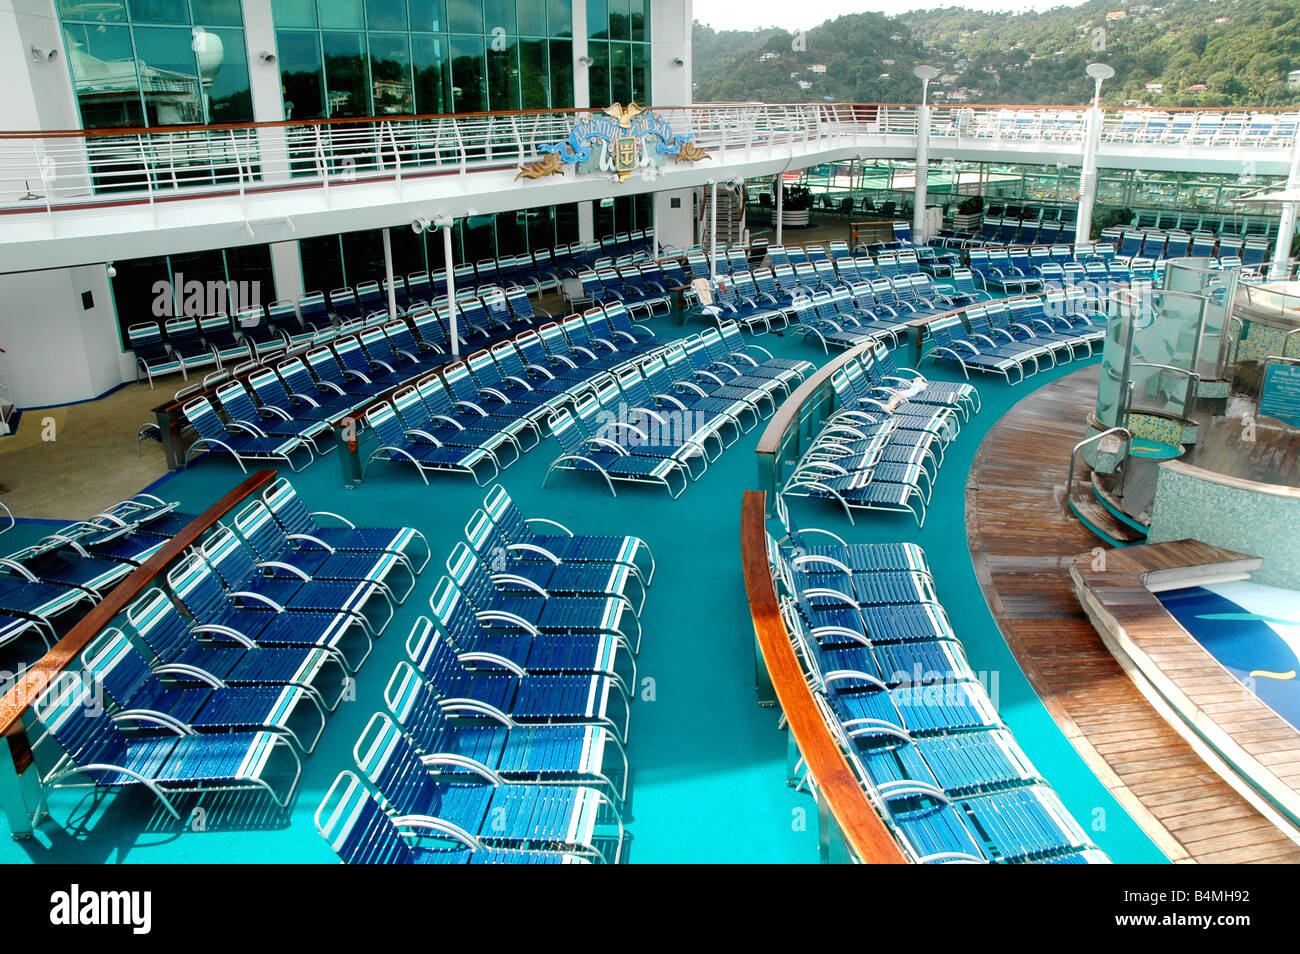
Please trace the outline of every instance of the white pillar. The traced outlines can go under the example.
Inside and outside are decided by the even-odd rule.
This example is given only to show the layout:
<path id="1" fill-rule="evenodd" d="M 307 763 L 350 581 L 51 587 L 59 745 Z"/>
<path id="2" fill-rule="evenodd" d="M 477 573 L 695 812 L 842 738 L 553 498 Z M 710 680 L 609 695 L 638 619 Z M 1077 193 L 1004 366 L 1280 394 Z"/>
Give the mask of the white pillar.
<path id="1" fill-rule="evenodd" d="M 650 5 L 649 36 L 653 38 L 651 53 L 651 89 L 649 102 L 658 108 L 689 106 L 693 99 L 691 83 L 692 69 L 691 33 L 692 29 L 692 0 L 655 0 Z"/>
<path id="2" fill-rule="evenodd" d="M 594 206 L 592 201 L 578 202 L 578 238 L 580 242 L 589 243 L 595 241 L 594 228 Z"/>
<path id="3" fill-rule="evenodd" d="M 784 175 L 779 173 L 776 177 L 775 192 L 775 244 L 779 245 L 783 245 L 783 213 Z"/>
<path id="4" fill-rule="evenodd" d="M 1289 259 L 1291 245 L 1297 226 L 1297 202 L 1282 202 L 1278 234 L 1273 258 L 1274 268 L 1280 270 L 1283 264 Z M 1293 144 L 1291 165 L 1285 189 L 1294 192 L 1300 189 L 1300 131 L 1298 131 Z"/>
<path id="5" fill-rule="evenodd" d="M 263 300 L 269 302 L 272 298 L 292 301 L 302 297 L 305 291 L 299 244 L 295 241 L 289 241 L 269 244 L 274 285 L 274 294 L 263 296 Z"/>
<path id="6" fill-rule="evenodd" d="M 718 184 L 715 179 L 711 184 L 710 215 L 710 238 L 711 242 L 710 253 L 710 279 L 716 279 L 717 249 L 716 227 L 717 221 L 717 194 Z"/>
<path id="7" fill-rule="evenodd" d="M 384 255 L 385 271 L 387 283 L 386 285 L 389 319 L 394 321 L 397 316 L 394 283 L 394 274 L 392 254 L 390 229 L 385 227 L 382 231 L 382 244 Z"/>
<path id="8" fill-rule="evenodd" d="M 1085 139 L 1080 181 L 1080 187 L 1076 226 L 1076 244 L 1091 242 L 1091 223 L 1097 186 L 1097 158 L 1102 120 L 1101 108 L 1095 105 L 1088 112 L 1088 127 Z"/>
<path id="9" fill-rule="evenodd" d="M 572 67 L 574 90 L 573 102 L 576 109 L 582 110 L 590 107 L 589 67 L 582 61 L 589 56 L 587 11 L 586 0 L 572 0 L 572 32 L 573 36 L 572 51 L 573 60 Z"/>
<path id="10" fill-rule="evenodd" d="M 930 108 L 924 104 L 918 107 L 917 122 L 917 145 L 915 169 L 913 233 L 915 241 L 919 244 L 924 243 L 927 237 L 925 231 L 926 221 L 925 217 L 928 183 L 928 157 L 930 114 Z"/>
<path id="11" fill-rule="evenodd" d="M 452 256 L 452 237 L 451 230 L 452 224 L 449 220 L 442 227 L 444 247 L 445 277 L 447 292 L 448 315 L 451 347 L 453 356 L 459 356 L 458 327 L 458 319 L 455 300 L 454 270 Z"/>

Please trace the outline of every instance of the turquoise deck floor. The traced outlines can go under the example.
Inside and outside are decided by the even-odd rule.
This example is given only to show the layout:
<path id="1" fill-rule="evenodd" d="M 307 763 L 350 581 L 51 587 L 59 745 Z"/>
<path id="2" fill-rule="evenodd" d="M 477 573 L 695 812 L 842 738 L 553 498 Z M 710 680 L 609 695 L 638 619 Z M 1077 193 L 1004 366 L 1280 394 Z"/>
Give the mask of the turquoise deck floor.
<path id="1" fill-rule="evenodd" d="M 632 770 L 627 812 L 630 862 L 816 862 L 816 808 L 810 797 L 785 786 L 785 734 L 777 729 L 778 712 L 755 704 L 753 638 L 738 556 L 740 491 L 756 486 L 755 431 L 740 440 L 675 502 L 654 488 L 621 488 L 616 500 L 590 475 L 556 474 L 545 490 L 540 483 L 557 445 L 549 438 L 500 478 L 527 515 L 557 518 L 579 532 L 623 532 L 643 536 L 653 549 L 659 566 L 642 618 L 644 637 L 638 667 L 642 696 L 633 704 L 628 749 Z M 30 842 L 0 838 L 0 862 L 331 862 L 337 860 L 313 827 L 312 815 L 339 770 L 353 767 L 351 749 L 370 715 L 383 708 L 382 693 L 415 617 L 424 611 L 444 561 L 485 492 L 465 478 L 443 477 L 426 486 L 409 470 L 377 462 L 360 489 L 343 491 L 337 463 L 331 456 L 291 479 L 310 507 L 341 512 L 360 524 L 411 524 L 427 534 L 435 556 L 358 676 L 355 698 L 332 715 L 316 752 L 305 759 L 301 787 L 287 817 L 253 805 L 204 800 L 206 831 L 179 826 L 140 793 L 97 798 L 80 791 L 60 791 L 51 800 L 52 817 Z M 836 507 L 803 503 L 795 511 L 801 526 L 821 525 L 860 540 L 914 540 L 926 548 L 938 579 L 938 590 L 976 670 L 990 673 L 995 702 L 1033 760 L 1098 844 L 1117 861 L 1158 861 L 1164 858 L 1098 782 L 1046 713 L 1006 647 L 979 592 L 965 543 L 963 489 L 967 470 L 983 436 L 1012 403 L 1071 369 L 1067 366 L 1013 388 L 987 379 L 978 381 L 985 407 L 950 449 L 925 529 L 919 532 L 910 518 L 868 514 L 852 529 Z M 167 478 L 156 492 L 196 513 L 242 478 L 234 463 L 205 458 L 189 471 Z M 768 335 L 757 341 L 778 356 L 825 361 L 819 350 L 796 339 Z M 22 525 L 0 539 L 0 548 L 47 531 Z M 957 380 L 949 369 L 927 365 L 927 375 Z"/>

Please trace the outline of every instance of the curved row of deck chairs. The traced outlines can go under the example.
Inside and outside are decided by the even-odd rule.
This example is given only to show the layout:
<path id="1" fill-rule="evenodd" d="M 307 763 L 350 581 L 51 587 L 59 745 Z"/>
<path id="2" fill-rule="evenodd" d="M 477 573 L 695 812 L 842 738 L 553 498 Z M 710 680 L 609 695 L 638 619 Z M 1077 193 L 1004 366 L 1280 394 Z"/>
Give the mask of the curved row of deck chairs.
<path id="1" fill-rule="evenodd" d="M 556 409 L 547 423 L 562 452 L 549 467 L 544 484 L 559 470 L 600 474 L 611 494 L 616 496 L 615 482 L 663 486 L 674 499 L 705 472 L 727 446 L 775 412 L 777 406 L 815 369 L 809 361 L 775 359 L 764 349 L 746 342 L 735 322 L 723 322 L 720 327 L 673 342 L 590 381 L 571 393 L 571 405 Z"/>
<path id="2" fill-rule="evenodd" d="M 538 432 L 528 442 L 526 423 L 489 422 L 505 393 L 527 403 L 527 393 L 546 387 L 532 382 L 552 379 L 595 351 L 614 353 L 637 347 L 650 332 L 633 324 L 625 309 L 613 306 L 534 327 L 539 316 L 519 310 L 494 319 L 473 340 L 490 344 L 462 360 L 449 363 L 448 326 L 444 309 L 419 309 L 396 321 L 379 321 L 268 366 L 248 369 L 215 389 L 187 400 L 181 411 L 198 436 L 186 452 L 186 461 L 203 450 L 231 455 L 244 471 L 250 462 L 270 461 L 300 470 L 333 447 L 335 426 L 371 427 L 391 437 L 395 403 L 404 385 L 425 385 L 419 396 L 429 402 L 427 414 L 400 430 L 440 421 L 424 429 L 444 461 L 452 456 L 439 448 L 443 445 L 471 448 L 470 461 L 452 468 L 466 470 L 484 461 L 499 470 L 537 442 Z M 389 445 L 400 458 L 403 442 Z M 482 441 L 467 443 L 476 434 Z M 380 403 L 379 396 L 394 392 Z"/>
<path id="3" fill-rule="evenodd" d="M 972 667 L 935 591 L 934 576 L 922 550 L 913 544 L 852 544 L 822 530 L 799 533 L 778 499 L 779 538 L 768 534 L 768 554 L 786 625 L 827 726 L 906 858 L 916 863 L 1083 864 L 1109 862 L 1039 774 L 999 716 L 994 703 Z"/>
<path id="4" fill-rule="evenodd" d="M 179 511 L 176 504 L 143 492 L 87 518 L 62 527 L 29 546 L 0 557 L 0 646 L 6 646 L 26 635 L 36 634 L 47 651 L 65 628 L 78 621 L 116 585 L 162 547 L 193 516 Z"/>
<path id="5" fill-rule="evenodd" d="M 623 818 L 629 771 L 625 748 L 640 640 L 639 615 L 654 573 L 654 558 L 645 542 L 634 536 L 577 534 L 554 521 L 525 518 L 499 484 L 491 489 L 447 561 L 447 571 L 430 596 L 431 616 L 417 619 L 405 644 L 408 658 L 398 663 L 384 693 L 387 711 L 374 714 L 354 747 L 357 770 L 340 773 L 314 816 L 318 829 L 344 863 L 618 863 L 624 848 Z"/>
<path id="6" fill-rule="evenodd" d="M 205 315 L 181 315 L 158 321 L 139 322 L 128 327 L 126 336 L 137 361 L 137 377 L 142 373 L 153 387 L 153 376 L 180 371 L 187 381 L 190 371 L 212 365 L 219 368 L 249 360 L 263 361 L 279 352 L 320 343 L 350 325 L 388 315 L 389 293 L 400 312 L 435 307 L 445 302 L 445 272 L 426 271 L 337 289 L 307 293 L 297 300 L 281 299 L 267 304 L 232 302 L 233 317 L 223 312 Z M 539 294 L 557 288 L 562 280 L 605 261 L 643 259 L 650 251 L 650 236 L 645 230 L 606 237 L 599 242 L 581 243 L 464 263 L 452 269 L 459 307 L 466 308 L 462 328 L 476 320 L 471 299 L 509 295 L 513 308 L 517 295 Z"/>
<path id="7" fill-rule="evenodd" d="M 357 527 L 338 515 L 310 512 L 286 479 L 278 479 L 173 563 L 161 583 L 144 592 L 86 646 L 80 657 L 81 670 L 65 669 L 32 705 L 29 735 L 44 792 L 64 787 L 148 791 L 172 818 L 181 820 L 180 798 L 206 792 L 265 795 L 281 810 L 288 806 L 299 781 L 302 758 L 313 750 L 329 715 L 348 694 L 352 678 L 431 556 L 424 536 L 410 527 Z"/>
<path id="8" fill-rule="evenodd" d="M 827 419 L 784 483 L 781 494 L 836 501 L 853 523 L 855 509 L 910 513 L 921 527 L 947 446 L 958 436 L 963 422 L 980 409 L 979 393 L 970 384 L 929 381 L 913 369 L 897 367 L 889 350 L 880 345 L 855 356 L 831 375 L 838 410 Z"/>
<path id="9" fill-rule="evenodd" d="M 974 299 L 977 295 L 970 272 L 950 261 L 945 267 L 950 276 L 939 283 L 923 270 L 917 247 L 877 252 L 874 258 L 867 254 L 851 255 L 845 242 L 830 242 L 829 251 L 819 246 L 774 247 L 768 250 L 771 267 L 741 268 L 735 265 L 726 276 L 720 275 L 710 286 L 713 312 L 721 320 L 735 320 L 752 332 L 767 332 L 799 322 L 806 337 L 816 337 L 824 346 L 842 343 L 843 321 L 854 322 L 836 309 L 807 308 L 808 303 L 825 301 L 822 296 L 835 296 L 837 302 L 849 296 L 860 309 L 886 324 L 892 337 L 909 321 L 944 307 Z"/>
<path id="10" fill-rule="evenodd" d="M 482 486 L 539 442 L 553 415 L 563 406 L 578 403 L 587 390 L 638 359 L 660 352 L 664 346 L 649 328 L 635 323 L 621 302 L 614 302 L 525 332 L 423 377 L 366 410 L 362 422 L 378 442 L 366 461 L 385 460 L 414 466 L 427 484 L 429 472 L 468 473 Z"/>
<path id="11" fill-rule="evenodd" d="M 1091 306 L 1095 299 L 1081 286 L 1067 286 L 1043 294 L 985 302 L 942 317 L 926 326 L 920 362 L 943 359 L 957 363 L 967 378 L 972 371 L 1001 375 L 1008 384 L 1018 384 L 1028 375 L 1078 357 L 1091 356 L 1105 336 L 1106 317 Z"/>

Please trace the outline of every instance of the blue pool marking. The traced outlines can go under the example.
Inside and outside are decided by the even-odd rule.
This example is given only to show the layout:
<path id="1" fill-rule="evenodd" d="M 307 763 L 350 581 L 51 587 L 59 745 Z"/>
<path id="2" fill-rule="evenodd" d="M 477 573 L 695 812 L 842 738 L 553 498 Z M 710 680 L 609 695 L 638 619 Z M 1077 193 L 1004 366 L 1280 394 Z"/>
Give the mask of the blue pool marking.
<path id="1" fill-rule="evenodd" d="M 1280 620 L 1246 611 L 1235 603 L 1205 588 L 1195 587 L 1156 594 L 1162 604 L 1194 638 L 1247 688 L 1291 725 L 1300 728 L 1300 684 L 1295 678 L 1300 666 L 1295 652 L 1287 642 L 1267 624 L 1273 622 L 1288 625 L 1300 625 L 1298 621 Z"/>

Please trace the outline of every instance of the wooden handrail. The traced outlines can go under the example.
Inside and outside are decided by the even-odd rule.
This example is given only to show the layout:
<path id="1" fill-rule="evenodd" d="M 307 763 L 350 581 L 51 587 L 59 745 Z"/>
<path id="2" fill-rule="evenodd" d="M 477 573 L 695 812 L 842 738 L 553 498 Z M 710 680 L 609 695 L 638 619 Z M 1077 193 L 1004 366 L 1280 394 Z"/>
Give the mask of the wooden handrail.
<path id="1" fill-rule="evenodd" d="M 746 588 L 756 636 L 773 685 L 790 730 L 819 791 L 855 859 L 864 864 L 905 864 L 904 857 L 862 787 L 824 721 L 794 651 L 793 644 L 781 616 L 767 556 L 765 492 L 746 491 L 742 500 L 741 549 Z"/>
<path id="2" fill-rule="evenodd" d="M 874 342 L 868 341 L 846 351 L 838 357 L 824 365 L 802 383 L 778 408 L 760 437 L 756 450 L 758 455 L 774 455 L 778 453 L 790 426 L 797 418 L 804 405 L 831 377 L 834 372 L 865 352 Z M 1041 296 L 1038 292 L 1025 295 L 1014 296 L 987 302 L 980 302 L 959 306 L 937 314 L 918 317 L 907 323 L 920 334 L 932 323 L 964 314 L 967 309 L 985 304 L 1004 304 Z"/>
<path id="3" fill-rule="evenodd" d="M 778 453 L 790 425 L 796 420 L 804 405 L 831 378 L 834 373 L 875 346 L 875 340 L 867 340 L 841 354 L 824 365 L 802 383 L 779 407 L 769 422 L 759 440 L 756 451 L 760 455 L 773 455 Z"/>
<path id="4" fill-rule="evenodd" d="M 7 738 L 17 774 L 21 774 L 31 763 L 31 754 L 22 720 L 23 714 L 58 675 L 74 662 L 89 643 L 179 556 L 232 509 L 275 479 L 277 471 L 263 470 L 254 473 L 215 502 L 165 543 L 161 549 L 120 582 L 27 671 L 0 701 L 0 733 Z"/>

